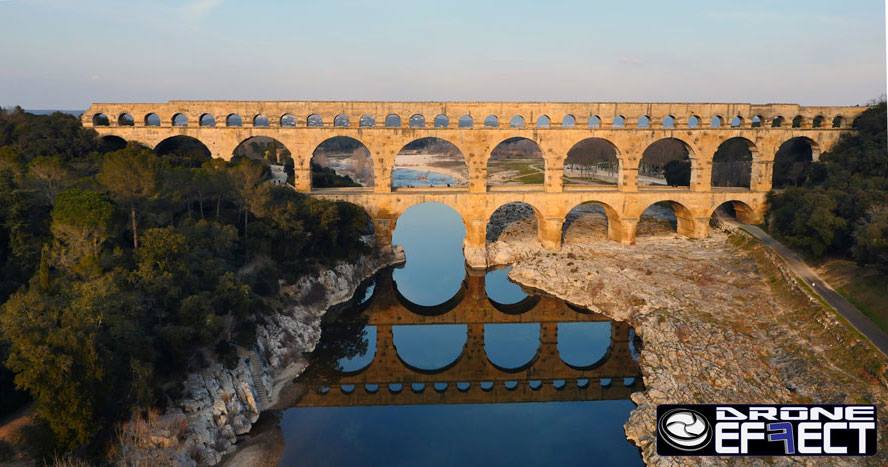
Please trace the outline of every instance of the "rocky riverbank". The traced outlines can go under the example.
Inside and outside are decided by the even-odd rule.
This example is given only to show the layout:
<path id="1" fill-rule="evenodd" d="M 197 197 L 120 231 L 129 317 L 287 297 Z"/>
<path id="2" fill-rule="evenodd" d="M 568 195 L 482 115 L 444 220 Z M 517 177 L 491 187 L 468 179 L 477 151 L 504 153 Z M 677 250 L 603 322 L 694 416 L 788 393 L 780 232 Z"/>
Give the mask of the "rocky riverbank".
<path id="1" fill-rule="evenodd" d="M 217 465 L 226 455 L 235 451 L 238 437 L 249 432 L 263 411 L 275 406 L 283 388 L 304 371 L 307 365 L 305 354 L 312 351 L 319 341 L 321 319 L 325 312 L 333 306 L 351 299 L 358 287 L 380 269 L 405 260 L 401 249 L 389 249 L 351 264 L 342 264 L 281 288 L 280 297 L 281 306 L 259 326 L 255 349 L 239 349 L 239 359 L 234 368 L 227 368 L 220 363 L 214 363 L 200 372 L 189 375 L 184 385 L 183 396 L 163 414 L 150 414 L 148 419 L 131 422 L 122 428 L 119 463 L 125 465 Z"/>
<path id="2" fill-rule="evenodd" d="M 743 233 L 714 230 L 710 238 L 692 241 L 673 235 L 641 236 L 633 247 L 580 235 L 567 242 L 560 253 L 541 253 L 520 256 L 509 275 L 513 280 L 630 323 L 644 342 L 640 358 L 646 390 L 631 396 L 637 407 L 625 425 L 626 436 L 639 447 L 647 465 L 724 464 L 729 461 L 718 458 L 659 458 L 655 451 L 655 408 L 660 403 L 872 403 L 878 407 L 880 420 L 888 419 L 888 362 L 833 312 L 814 298 L 783 269 L 781 260 Z M 887 465 L 888 461 L 888 432 L 882 427 L 878 455 L 870 458 L 773 458 L 768 461 L 775 464 Z M 731 458 L 731 464 L 760 465 L 762 458 Z M 514 252 L 531 246 L 513 245 Z"/>

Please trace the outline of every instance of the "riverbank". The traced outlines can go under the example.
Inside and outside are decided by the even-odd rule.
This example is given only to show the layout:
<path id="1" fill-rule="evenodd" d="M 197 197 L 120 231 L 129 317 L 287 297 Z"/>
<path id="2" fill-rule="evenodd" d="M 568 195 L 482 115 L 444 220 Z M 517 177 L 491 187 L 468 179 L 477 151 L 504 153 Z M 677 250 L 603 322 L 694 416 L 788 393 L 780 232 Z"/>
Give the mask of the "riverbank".
<path id="1" fill-rule="evenodd" d="M 183 396 L 162 414 L 149 414 L 148 420 L 137 420 L 122 426 L 118 460 L 122 465 L 216 465 L 238 448 L 238 437 L 247 434 L 259 420 L 261 413 L 276 406 L 283 390 L 307 368 L 305 355 L 313 350 L 321 337 L 321 318 L 332 307 L 351 299 L 360 285 L 381 269 L 404 260 L 403 251 L 398 248 L 390 248 L 352 263 L 343 263 L 281 288 L 279 305 L 258 328 L 256 346 L 252 349 L 239 349 L 239 359 L 232 369 L 215 362 L 200 372 L 189 375 L 184 383 Z"/>
<path id="2" fill-rule="evenodd" d="M 699 464 L 699 458 L 659 458 L 655 451 L 655 408 L 662 403 L 875 403 L 883 420 L 888 414 L 888 362 L 833 312 L 811 296 L 789 276 L 778 258 L 745 234 L 714 230 L 709 239 L 689 240 L 673 235 L 640 237 L 636 246 L 624 246 L 613 242 L 578 238 L 566 244 L 559 253 L 541 253 L 520 256 L 509 276 L 520 284 L 542 290 L 632 325 L 644 343 L 640 359 L 646 390 L 631 396 L 637 407 L 625 425 L 626 436 L 641 449 L 644 461 L 650 465 Z M 884 465 L 888 459 L 888 438 L 883 427 L 877 456 L 870 458 L 796 458 L 792 460 L 807 464 Z M 760 464 L 761 458 L 732 459 L 746 465 Z M 773 458 L 774 463 L 791 463 L 786 459 Z"/>

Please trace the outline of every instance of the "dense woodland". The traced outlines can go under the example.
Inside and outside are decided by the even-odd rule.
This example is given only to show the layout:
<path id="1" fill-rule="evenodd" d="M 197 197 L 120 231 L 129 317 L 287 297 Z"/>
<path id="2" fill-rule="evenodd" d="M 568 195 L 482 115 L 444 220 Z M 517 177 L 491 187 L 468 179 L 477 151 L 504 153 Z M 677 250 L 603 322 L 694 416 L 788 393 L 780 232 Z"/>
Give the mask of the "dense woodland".
<path id="1" fill-rule="evenodd" d="M 59 113 L 40 117 L 17 110 L 0 112 L 0 304 L 0 362 L 0 416 L 7 415 L 32 399 L 38 423 L 24 431 L 22 445 L 38 458 L 60 451 L 74 451 L 84 456 L 100 455 L 112 440 L 114 424 L 143 408 L 163 406 L 179 394 L 181 377 L 215 359 L 232 365 L 236 345 L 253 346 L 256 326 L 273 306 L 280 280 L 289 281 L 321 265 L 355 257 L 369 250 L 365 237 L 372 229 L 365 211 L 355 205 L 318 200 L 268 183 L 268 164 L 244 156 L 230 163 L 209 159 L 202 151 L 184 146 L 156 152 L 139 145 L 99 139 L 94 131 L 83 129 L 77 118 Z"/>
<path id="2" fill-rule="evenodd" d="M 888 274 L 888 143 L 886 139 L 886 103 L 882 102 L 865 111 L 854 123 L 857 133 L 844 135 L 831 151 L 822 154 L 818 162 L 806 164 L 793 157 L 778 158 L 775 164 L 775 188 L 783 188 L 771 193 L 769 200 L 770 209 L 767 220 L 769 229 L 782 241 L 813 259 L 820 259 L 826 256 L 853 257 L 860 265 L 871 265 Z"/>

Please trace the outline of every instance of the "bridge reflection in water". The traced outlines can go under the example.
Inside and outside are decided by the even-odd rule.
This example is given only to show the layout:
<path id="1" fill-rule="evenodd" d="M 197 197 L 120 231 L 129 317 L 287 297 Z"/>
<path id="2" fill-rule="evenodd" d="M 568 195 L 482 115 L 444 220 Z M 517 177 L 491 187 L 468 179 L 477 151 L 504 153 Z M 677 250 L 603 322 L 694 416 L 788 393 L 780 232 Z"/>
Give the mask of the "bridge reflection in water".
<path id="1" fill-rule="evenodd" d="M 503 270 L 481 274 L 469 272 L 455 295 L 436 306 L 417 305 L 400 293 L 389 269 L 382 272 L 347 305 L 333 312 L 325 323 L 322 340 L 314 354 L 310 368 L 296 383 L 300 397 L 295 407 L 341 407 L 350 406 L 501 403 L 627 399 L 630 393 L 642 389 L 641 374 L 635 355 L 634 333 L 627 324 L 613 321 L 548 295 L 532 293 L 528 295 L 509 281 Z"/>

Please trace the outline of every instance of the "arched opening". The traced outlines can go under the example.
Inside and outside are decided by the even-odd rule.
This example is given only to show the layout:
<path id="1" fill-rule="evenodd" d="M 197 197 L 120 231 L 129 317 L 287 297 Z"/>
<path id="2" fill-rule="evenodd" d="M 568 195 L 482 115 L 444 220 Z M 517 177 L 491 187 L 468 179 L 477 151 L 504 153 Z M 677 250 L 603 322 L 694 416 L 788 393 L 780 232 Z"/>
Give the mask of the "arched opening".
<path id="1" fill-rule="evenodd" d="M 426 124 L 424 116 L 420 114 L 415 114 L 410 117 L 408 121 L 408 126 L 411 128 L 425 128 Z"/>
<path id="2" fill-rule="evenodd" d="M 200 116 L 199 121 L 199 127 L 216 127 L 216 122 L 214 116 L 208 113 L 205 113 Z"/>
<path id="3" fill-rule="evenodd" d="M 676 138 L 666 138 L 653 143 L 643 153 L 638 172 L 638 185 L 657 186 L 669 186 L 674 187 L 690 185 L 692 167 L 690 157 L 690 148 L 685 142 Z"/>
<path id="4" fill-rule="evenodd" d="M 541 325 L 537 323 L 504 323 L 500 324 L 484 324 L 484 350 L 489 362 L 502 371 L 511 372 L 526 370 L 536 360 L 540 345 L 540 333 Z"/>
<path id="5" fill-rule="evenodd" d="M 335 127 L 341 128 L 350 126 L 350 122 L 348 116 L 344 114 L 339 114 L 334 117 L 333 123 Z"/>
<path id="6" fill-rule="evenodd" d="M 409 368 L 420 373 L 434 373 L 444 371 L 458 362 L 464 350 L 468 336 L 468 327 L 464 324 L 435 324 L 431 325 L 397 325 L 392 327 L 393 344 L 400 361 Z"/>
<path id="7" fill-rule="evenodd" d="M 127 141 L 119 136 L 111 135 L 107 135 L 99 138 L 99 142 L 98 151 L 102 154 L 115 151 L 125 148 L 127 145 Z"/>
<path id="8" fill-rule="evenodd" d="M 719 128 L 721 127 L 723 123 L 723 119 L 720 115 L 715 115 L 711 117 L 710 122 L 710 127 L 713 128 Z"/>
<path id="9" fill-rule="evenodd" d="M 367 147 L 362 143 L 354 138 L 342 136 L 335 136 L 324 141 L 313 151 L 311 163 L 312 188 L 351 187 L 372 187 L 374 183 L 373 165 L 371 155 Z"/>
<path id="10" fill-rule="evenodd" d="M 129 113 L 121 113 L 118 117 L 118 126 L 134 126 L 134 120 L 133 116 Z"/>
<path id="11" fill-rule="evenodd" d="M 449 119 L 446 115 L 442 114 L 438 114 L 434 119 L 434 123 L 433 123 L 435 128 L 447 128 L 449 125 Z"/>
<path id="12" fill-rule="evenodd" d="M 727 140 L 720 144 L 714 155 L 712 164 L 711 187 L 739 187 L 750 188 L 752 163 L 755 151 L 755 145 L 750 141 L 741 137 L 736 137 Z"/>
<path id="13" fill-rule="evenodd" d="M 563 117 L 562 122 L 562 128 L 571 128 L 575 127 L 576 122 L 576 118 L 572 114 L 568 114 Z"/>
<path id="14" fill-rule="evenodd" d="M 763 117 L 760 115 L 755 115 L 751 120 L 751 127 L 754 128 L 761 128 L 763 124 Z"/>
<path id="15" fill-rule="evenodd" d="M 607 358 L 612 342 L 612 324 L 608 321 L 590 322 L 557 323 L 557 349 L 562 362 L 574 369 L 590 369 L 600 364 Z"/>
<path id="16" fill-rule="evenodd" d="M 618 115 L 613 118 L 612 126 L 615 128 L 623 128 L 625 125 L 625 117 L 621 115 Z"/>
<path id="17" fill-rule="evenodd" d="M 465 187 L 468 183 L 468 168 L 463 154 L 455 145 L 443 139 L 434 137 L 428 137 L 415 140 L 404 146 L 396 155 L 394 167 L 392 173 L 392 188 L 435 187 Z"/>
<path id="18" fill-rule="evenodd" d="M 601 118 L 597 115 L 590 115 L 588 124 L 589 128 L 591 128 L 596 129 L 601 128 Z"/>
<path id="19" fill-rule="evenodd" d="M 280 118 L 279 123 L 281 127 L 286 128 L 292 128 L 297 126 L 297 120 L 296 116 L 288 113 L 289 114 L 283 114 Z"/>
<path id="20" fill-rule="evenodd" d="M 174 127 L 186 127 L 188 124 L 188 120 L 187 116 L 182 113 L 177 113 L 172 116 L 171 122 Z"/>
<path id="21" fill-rule="evenodd" d="M 792 121 L 792 128 L 801 128 L 803 124 L 804 120 L 802 116 L 795 116 Z"/>
<path id="22" fill-rule="evenodd" d="M 643 116 L 640 116 L 637 122 L 637 128 L 644 128 L 642 129 L 650 128 L 651 120 L 649 119 L 651 118 L 646 115 L 641 115 Z"/>
<path id="23" fill-rule="evenodd" d="M 812 127 L 815 128 L 822 128 L 824 125 L 825 118 L 821 115 L 817 115 L 812 121 Z"/>
<path id="24" fill-rule="evenodd" d="M 550 128 L 551 126 L 551 120 L 547 115 L 543 115 L 538 118 L 536 125 L 537 128 Z"/>
<path id="25" fill-rule="evenodd" d="M 486 226 L 486 243 L 491 244 L 499 242 L 534 242 L 539 240 L 539 214 L 533 206 L 523 202 L 511 202 L 498 207 L 491 215 Z"/>
<path id="26" fill-rule="evenodd" d="M 145 120 L 144 121 L 146 126 L 149 126 L 156 127 L 161 125 L 161 120 L 159 116 L 155 113 L 150 113 L 145 116 Z"/>
<path id="27" fill-rule="evenodd" d="M 542 152 L 536 142 L 526 138 L 514 137 L 505 140 L 497 145 L 493 150 L 488 161 L 488 186 L 543 185 L 545 178 L 545 163 Z"/>
<path id="28" fill-rule="evenodd" d="M 691 115 L 688 120 L 688 128 L 695 129 L 700 127 L 701 118 L 696 115 Z"/>
<path id="29" fill-rule="evenodd" d="M 784 122 L 784 118 L 781 116 L 777 116 L 772 119 L 771 123 L 771 127 L 773 128 L 777 128 L 782 127 Z"/>
<path id="30" fill-rule="evenodd" d="M 488 115 L 484 120 L 484 126 L 488 128 L 498 128 L 499 126 L 498 117 L 494 115 Z"/>
<path id="31" fill-rule="evenodd" d="M 672 201 L 660 201 L 649 206 L 642 214 L 639 218 L 636 230 L 636 237 L 653 236 L 668 236 L 677 233 L 684 235 L 688 235 L 694 232 L 694 220 L 689 210 L 684 206 L 679 203 Z"/>
<path id="32" fill-rule="evenodd" d="M 102 113 L 97 113 L 93 115 L 92 121 L 94 126 L 110 126 L 110 119 L 106 114 Z"/>
<path id="33" fill-rule="evenodd" d="M 568 151 L 564 166 L 564 180 L 566 184 L 614 186 L 618 184 L 619 170 L 618 152 L 615 146 L 608 140 L 601 138 L 587 138 L 577 143 Z"/>
<path id="34" fill-rule="evenodd" d="M 464 115 L 459 118 L 458 123 L 459 128 L 472 128 L 473 126 L 473 118 L 469 115 Z"/>
<path id="35" fill-rule="evenodd" d="M 515 128 L 520 129 L 525 127 L 525 120 L 523 116 L 519 115 L 514 115 L 510 120 L 509 124 L 511 128 Z"/>
<path id="36" fill-rule="evenodd" d="M 323 119 L 320 115 L 316 114 L 312 114 L 307 117 L 306 122 L 307 127 L 315 128 L 319 128 L 324 126 Z"/>
<path id="37" fill-rule="evenodd" d="M 237 114 L 229 114 L 226 118 L 226 127 L 241 127 L 243 123 L 242 117 Z"/>
<path id="38" fill-rule="evenodd" d="M 412 303 L 423 306 L 432 307 L 449 302 L 463 290 L 466 274 L 463 250 L 466 229 L 462 217 L 452 208 L 444 204 L 435 202 L 427 202 L 412 206 L 401 214 L 396 220 L 391 243 L 403 247 L 406 257 L 406 263 L 394 269 L 392 275 L 398 293 Z"/>
<path id="39" fill-rule="evenodd" d="M 384 126 L 388 128 L 397 128 L 401 127 L 401 119 L 399 115 L 395 114 L 388 114 L 385 119 Z"/>
<path id="40" fill-rule="evenodd" d="M 168 160 L 173 166 L 195 168 L 199 167 L 204 163 L 212 159 L 211 151 L 199 140 L 195 138 L 183 135 L 179 135 L 164 139 L 154 148 L 154 152 L 159 156 Z"/>
<path id="41" fill-rule="evenodd" d="M 840 116 L 835 116 L 832 121 L 832 128 L 841 128 L 843 124 L 843 117 L 839 115 Z"/>
<path id="42" fill-rule="evenodd" d="M 620 226 L 613 209 L 603 203 L 591 201 L 579 204 L 569 211 L 562 227 L 562 244 L 575 243 L 582 243 L 590 240 L 595 241 L 610 239 L 619 240 L 619 232 Z"/>
<path id="43" fill-rule="evenodd" d="M 663 119 L 662 124 L 663 128 L 670 129 L 674 129 L 676 126 L 676 121 L 675 117 L 671 115 L 668 115 Z"/>
<path id="44" fill-rule="evenodd" d="M 732 200 L 723 203 L 714 209 L 710 218 L 710 226 L 718 226 L 723 219 L 732 220 L 747 224 L 752 224 L 757 223 L 753 209 L 745 203 L 740 201 Z"/>
<path id="45" fill-rule="evenodd" d="M 255 136 L 242 141 L 235 149 L 233 153 L 233 161 L 246 158 L 259 161 L 268 168 L 268 177 L 272 184 L 279 185 L 293 185 L 295 181 L 294 161 L 289 150 L 280 142 L 273 138 L 262 136 Z"/>
<path id="46" fill-rule="evenodd" d="M 818 147 L 813 141 L 805 137 L 795 137 L 783 143 L 777 151 L 773 165 L 772 187 L 776 189 L 792 186 L 800 186 L 806 180 L 808 167 L 819 155 Z"/>
<path id="47" fill-rule="evenodd" d="M 731 127 L 734 128 L 741 128 L 743 125 L 744 119 L 740 116 L 738 115 L 733 117 L 730 123 Z"/>
<path id="48" fill-rule="evenodd" d="M 361 326 L 359 335 L 356 335 L 359 329 L 354 329 L 358 324 L 349 323 L 325 327 L 323 331 L 324 337 L 318 347 L 320 351 L 340 357 L 335 361 L 337 371 L 344 374 L 358 374 L 369 367 L 373 362 L 376 352 L 377 335 L 378 331 L 376 325 L 369 325 Z M 326 342 L 346 341 L 352 344 L 344 348 L 333 349 L 331 345 Z M 337 334 L 346 334 L 337 340 Z M 332 333 L 332 338 L 326 337 Z M 341 330 L 336 328 L 346 328 Z"/>
<path id="49" fill-rule="evenodd" d="M 373 116 L 367 114 L 363 114 L 365 115 L 362 115 L 359 121 L 359 126 L 363 128 L 367 128 L 374 127 L 375 125 L 375 120 Z"/>

